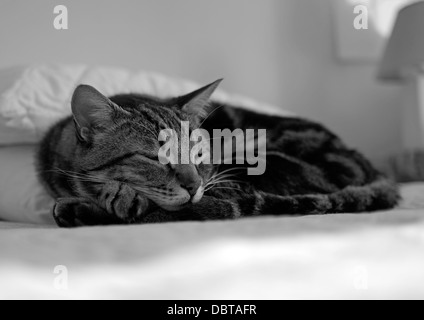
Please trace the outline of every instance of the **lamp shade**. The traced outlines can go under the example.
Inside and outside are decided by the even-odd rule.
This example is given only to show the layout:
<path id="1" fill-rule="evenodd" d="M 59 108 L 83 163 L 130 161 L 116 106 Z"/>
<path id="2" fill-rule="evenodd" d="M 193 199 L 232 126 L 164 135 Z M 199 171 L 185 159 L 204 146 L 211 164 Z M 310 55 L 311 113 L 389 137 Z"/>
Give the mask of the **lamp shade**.
<path id="1" fill-rule="evenodd" d="M 388 42 L 387 46 L 379 71 L 379 78 L 382 80 L 400 81 L 412 73 L 416 73 L 423 72 L 424 60 L 424 0 L 405 7 L 400 11 L 391 36 Z"/>

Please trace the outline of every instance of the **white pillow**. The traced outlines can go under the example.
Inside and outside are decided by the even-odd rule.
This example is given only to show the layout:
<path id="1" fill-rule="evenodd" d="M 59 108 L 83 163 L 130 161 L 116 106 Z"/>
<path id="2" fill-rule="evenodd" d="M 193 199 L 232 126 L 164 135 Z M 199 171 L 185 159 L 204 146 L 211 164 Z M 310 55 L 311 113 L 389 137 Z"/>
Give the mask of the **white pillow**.
<path id="1" fill-rule="evenodd" d="M 50 211 L 53 205 L 53 200 L 47 193 L 37 179 L 34 163 L 34 158 L 35 146 L 18 146 L 16 147 L 0 147 L 0 219 L 9 221 L 42 224 L 54 224 L 54 220 L 51 216 Z"/>
<path id="2" fill-rule="evenodd" d="M 90 67 L 78 65 L 37 65 L 28 67 L 22 66 L 14 67 L 0 71 L 0 144 L 12 144 L 37 143 L 49 127 L 60 119 L 70 114 L 70 101 L 73 91 L 78 84 L 88 84 L 96 87 L 99 91 L 108 96 L 116 94 L 133 92 L 149 94 L 163 97 L 183 95 L 200 87 L 200 85 L 192 82 L 179 80 L 153 73 L 140 71 L 136 72 L 118 68 Z M 267 113 L 285 115 L 290 116 L 289 112 L 259 103 L 241 96 L 229 95 L 219 90 L 214 95 L 214 99 L 220 102 L 228 103 Z M 210 79 L 211 82 L 217 79 Z"/>

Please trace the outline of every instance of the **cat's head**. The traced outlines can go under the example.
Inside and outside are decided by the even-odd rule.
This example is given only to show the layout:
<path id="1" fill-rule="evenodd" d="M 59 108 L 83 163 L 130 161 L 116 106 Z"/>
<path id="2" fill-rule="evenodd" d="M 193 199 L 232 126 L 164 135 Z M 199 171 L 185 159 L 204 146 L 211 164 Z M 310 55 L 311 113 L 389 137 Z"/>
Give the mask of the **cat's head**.
<path id="1" fill-rule="evenodd" d="M 158 154 L 163 142 L 158 141 L 159 133 L 163 130 L 173 130 L 180 139 L 182 120 L 190 123 L 190 131 L 197 129 L 201 122 L 207 114 L 208 101 L 222 80 L 219 80 L 207 86 L 181 97 L 169 99 L 162 99 L 149 98 L 136 95 L 124 95 L 108 98 L 91 86 L 81 85 L 75 90 L 72 100 L 72 104 L 77 142 L 76 157 L 75 161 L 81 170 L 96 181 L 105 182 L 113 180 L 126 183 L 159 206 L 169 211 L 176 211 L 191 203 L 197 203 L 203 197 L 207 180 L 211 177 L 214 167 L 209 164 L 162 164 L 159 160 Z M 181 145 L 176 150 L 181 153 Z"/>

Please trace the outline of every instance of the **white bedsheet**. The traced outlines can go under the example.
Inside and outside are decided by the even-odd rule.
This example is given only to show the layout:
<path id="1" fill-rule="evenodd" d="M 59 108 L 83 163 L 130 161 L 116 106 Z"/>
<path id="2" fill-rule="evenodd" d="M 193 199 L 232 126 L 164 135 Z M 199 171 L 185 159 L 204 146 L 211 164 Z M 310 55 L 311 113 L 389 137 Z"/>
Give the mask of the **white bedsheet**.
<path id="1" fill-rule="evenodd" d="M 240 299 L 351 298 L 355 299 L 394 298 L 424 298 L 424 188 L 424 184 L 411 184 L 403 187 L 404 201 L 400 209 L 372 214 L 353 215 L 349 214 L 288 218 L 268 217 L 235 221 L 198 223 L 194 222 L 122 227 L 104 227 L 63 230 L 50 227 L 20 225 L 4 223 L 0 226 L 0 298 L 104 298 L 185 299 Z M 56 290 L 53 270 L 58 265 L 66 266 L 68 271 L 68 290 Z"/>

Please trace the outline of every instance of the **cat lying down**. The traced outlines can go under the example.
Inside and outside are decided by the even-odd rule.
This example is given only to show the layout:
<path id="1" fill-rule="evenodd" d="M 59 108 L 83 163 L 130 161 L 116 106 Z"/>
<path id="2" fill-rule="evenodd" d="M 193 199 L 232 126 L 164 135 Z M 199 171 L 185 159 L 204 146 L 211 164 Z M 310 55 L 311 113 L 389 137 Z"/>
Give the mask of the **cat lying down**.
<path id="1" fill-rule="evenodd" d="M 220 80 L 187 95 L 166 100 L 135 94 L 118 95 L 108 99 L 92 87 L 83 84 L 76 88 L 71 102 L 73 115 L 61 121 L 52 127 L 41 142 L 37 157 L 39 178 L 56 201 L 52 213 L 58 225 L 64 227 L 199 220 L 230 219 L 263 215 L 299 215 L 340 213 L 345 212 L 354 213 L 390 209 L 398 203 L 399 195 L 396 184 L 381 174 L 359 153 L 346 147 L 338 137 L 321 125 L 304 119 L 270 116 L 227 105 L 219 105 L 210 100 Z M 267 132 L 253 136 L 253 142 L 246 139 L 246 150 L 226 152 L 228 146 L 238 150 L 238 144 L 219 139 L 218 146 L 215 140 L 212 148 L 201 148 L 192 139 L 185 145 L 176 143 L 186 141 L 184 126 L 189 137 L 200 131 L 199 141 L 211 142 L 218 129 L 230 132 Z M 256 158 L 258 171 L 252 174 L 252 162 L 243 156 L 257 147 L 259 154 Z M 161 136 L 165 132 L 172 132 L 174 140 Z M 183 160 L 184 149 L 190 156 L 188 162 Z"/>

